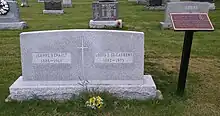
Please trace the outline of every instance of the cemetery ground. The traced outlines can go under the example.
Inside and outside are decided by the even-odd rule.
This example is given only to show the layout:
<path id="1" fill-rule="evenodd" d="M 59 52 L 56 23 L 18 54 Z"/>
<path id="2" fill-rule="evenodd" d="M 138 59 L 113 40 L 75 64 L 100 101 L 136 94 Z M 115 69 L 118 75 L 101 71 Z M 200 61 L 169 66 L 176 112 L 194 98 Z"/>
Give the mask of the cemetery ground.
<path id="1" fill-rule="evenodd" d="M 37 101 L 39 100 L 20 102 L 11 102 L 5 103 L 5 98 L 9 95 L 8 88 L 21 74 L 19 35 L 22 31 L 4 31 L 0 30 L 0 115 L 11 116 L 26 116 L 35 115 L 42 116 L 46 115 L 51 116 L 71 115 L 78 116 L 94 115 L 117 116 L 186 116 L 190 115 L 201 116 L 220 116 L 220 31 L 220 5 L 220 1 L 216 1 L 217 10 L 209 13 L 210 18 L 215 26 L 215 32 L 195 32 L 191 54 L 190 64 L 188 72 L 186 91 L 184 96 L 180 97 L 175 94 L 176 90 L 184 34 L 183 32 L 175 32 L 172 30 L 166 30 L 160 31 L 159 22 L 164 20 L 164 11 L 143 11 L 143 6 L 132 3 L 128 3 L 127 0 L 119 0 L 119 13 L 120 19 L 123 19 L 123 30 L 141 31 L 145 33 L 145 74 L 152 74 L 158 89 L 162 91 L 165 100 L 136 101 L 138 100 L 119 100 L 106 94 L 99 95 L 104 99 L 105 106 L 100 111 L 93 111 L 84 107 L 86 95 L 80 99 L 66 102 L 44 101 Z M 88 28 L 88 22 L 92 17 L 91 0 L 73 0 L 74 8 L 64 8 L 65 15 L 46 15 L 42 13 L 43 8 L 43 4 L 33 0 L 29 1 L 30 7 L 26 8 L 20 8 L 21 16 L 22 20 L 27 21 L 29 29 L 22 30 L 25 31 L 49 30 L 70 29 L 75 29 Z"/>

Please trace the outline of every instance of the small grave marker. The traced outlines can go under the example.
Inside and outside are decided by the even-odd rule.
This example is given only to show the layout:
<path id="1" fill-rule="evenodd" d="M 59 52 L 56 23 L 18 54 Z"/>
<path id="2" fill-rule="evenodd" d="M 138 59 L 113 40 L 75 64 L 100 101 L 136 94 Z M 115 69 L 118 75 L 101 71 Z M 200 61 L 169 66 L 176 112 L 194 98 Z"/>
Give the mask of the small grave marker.
<path id="1" fill-rule="evenodd" d="M 213 31 L 214 29 L 214 28 L 209 18 L 207 13 L 170 13 L 171 21 L 173 25 L 175 31 L 185 31 L 185 34 L 183 46 L 182 55 L 180 67 L 179 78 L 178 83 L 177 92 L 179 95 L 183 95 L 185 87 L 187 73 L 189 61 L 191 49 L 193 37 L 194 32 L 197 31 Z"/>

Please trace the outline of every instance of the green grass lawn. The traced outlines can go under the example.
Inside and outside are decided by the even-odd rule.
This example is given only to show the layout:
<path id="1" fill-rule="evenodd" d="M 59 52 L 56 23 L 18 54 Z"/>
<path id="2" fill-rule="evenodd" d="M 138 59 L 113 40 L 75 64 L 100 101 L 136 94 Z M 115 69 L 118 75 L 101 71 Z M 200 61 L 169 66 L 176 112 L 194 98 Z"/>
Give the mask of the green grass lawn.
<path id="1" fill-rule="evenodd" d="M 100 95 L 104 98 L 106 105 L 101 111 L 91 111 L 84 107 L 84 100 L 77 100 L 66 102 L 44 101 L 13 102 L 7 103 L 4 102 L 5 98 L 9 95 L 8 88 L 21 74 L 19 35 L 22 31 L 0 31 L 0 115 L 7 116 L 29 116 L 33 115 L 42 116 L 48 115 L 49 116 L 73 116 L 101 115 L 108 116 L 220 116 L 220 9 L 210 12 L 210 17 L 215 27 L 215 32 L 196 32 L 194 36 L 189 69 L 185 94 L 182 98 L 175 94 L 177 83 L 184 33 L 182 32 L 175 32 L 171 30 L 160 31 L 159 22 L 164 20 L 164 11 L 144 11 L 142 5 L 137 5 L 132 3 L 128 3 L 127 0 L 119 0 L 119 15 L 122 20 L 123 18 L 123 30 L 128 30 L 141 31 L 145 33 L 145 74 L 150 74 L 152 75 L 159 90 L 161 90 L 164 96 L 164 100 L 160 101 L 147 101 L 125 100 L 120 100 L 104 94 Z M 88 23 L 92 16 L 91 5 L 91 0 L 73 0 L 74 8 L 65 8 L 65 14 L 61 15 L 45 15 L 42 13 L 43 7 L 43 3 L 37 3 L 37 0 L 29 1 L 30 7 L 26 8 L 20 8 L 21 18 L 28 23 L 29 27 L 28 29 L 23 30 L 24 32 L 29 31 L 42 30 L 75 29 L 88 28 Z M 220 8 L 220 0 L 216 4 L 217 8 Z"/>

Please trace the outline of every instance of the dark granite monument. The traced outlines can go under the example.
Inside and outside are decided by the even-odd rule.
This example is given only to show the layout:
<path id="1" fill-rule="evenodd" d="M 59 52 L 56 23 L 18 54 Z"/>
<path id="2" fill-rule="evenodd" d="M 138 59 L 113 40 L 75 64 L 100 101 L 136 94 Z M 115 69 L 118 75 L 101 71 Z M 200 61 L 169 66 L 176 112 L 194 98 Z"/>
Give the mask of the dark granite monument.
<path id="1" fill-rule="evenodd" d="M 62 10 L 62 1 L 60 0 L 45 0 L 44 4 L 45 6 L 45 10 Z"/>
<path id="2" fill-rule="evenodd" d="M 122 20 L 118 19 L 118 2 L 115 0 L 97 0 L 92 3 L 93 14 L 93 18 L 94 19 L 90 20 L 89 25 L 90 28 L 100 28 L 113 27 L 117 27 L 122 28 Z"/>
<path id="3" fill-rule="evenodd" d="M 63 12 L 62 4 L 62 0 L 44 0 L 45 10 L 44 9 L 43 13 L 56 14 L 62 14 Z"/>
<path id="4" fill-rule="evenodd" d="M 162 6 L 162 0 L 149 0 L 149 6 Z"/>
<path id="5" fill-rule="evenodd" d="M 97 1 L 93 2 L 92 6 L 93 10 L 93 19 L 94 21 L 98 21 L 99 19 L 99 21 L 104 20 L 104 21 L 111 20 L 117 20 L 118 16 L 117 7 L 118 2 L 117 2 L 113 0 L 106 0 L 104 1 Z"/>

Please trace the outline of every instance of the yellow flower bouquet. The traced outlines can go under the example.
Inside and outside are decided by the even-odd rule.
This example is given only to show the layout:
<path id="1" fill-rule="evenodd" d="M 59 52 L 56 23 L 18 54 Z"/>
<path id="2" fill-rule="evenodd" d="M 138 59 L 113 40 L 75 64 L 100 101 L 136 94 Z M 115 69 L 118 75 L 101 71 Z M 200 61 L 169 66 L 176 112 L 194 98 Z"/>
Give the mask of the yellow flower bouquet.
<path id="1" fill-rule="evenodd" d="M 103 104 L 103 99 L 99 96 L 95 96 L 97 97 L 93 97 L 89 98 L 89 100 L 85 102 L 87 103 L 85 103 L 87 107 L 89 107 L 93 109 L 99 109 L 103 106 L 104 102 Z"/>

